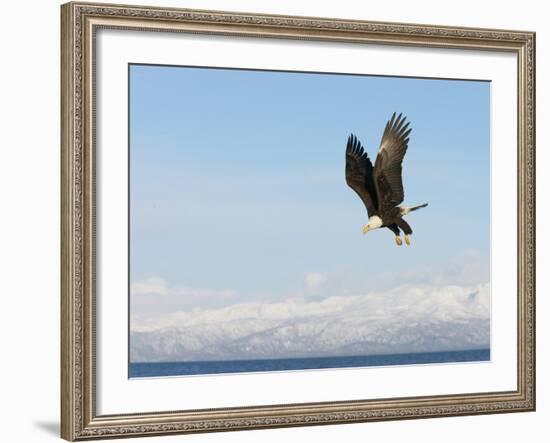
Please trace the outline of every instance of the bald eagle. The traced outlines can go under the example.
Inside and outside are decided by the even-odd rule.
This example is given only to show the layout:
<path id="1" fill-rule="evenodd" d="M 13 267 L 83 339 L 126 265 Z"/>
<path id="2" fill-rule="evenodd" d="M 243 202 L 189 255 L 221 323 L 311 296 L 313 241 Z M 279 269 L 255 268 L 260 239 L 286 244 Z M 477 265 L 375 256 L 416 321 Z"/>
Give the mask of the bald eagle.
<path id="1" fill-rule="evenodd" d="M 374 166 L 356 136 L 352 133 L 348 138 L 346 150 L 346 182 L 359 196 L 367 209 L 368 217 L 368 222 L 363 228 L 364 235 L 371 230 L 386 227 L 395 234 L 395 241 L 398 246 L 402 245 L 400 230 L 404 232 L 406 245 L 410 245 L 410 236 L 413 232 L 409 224 L 404 220 L 403 216 L 418 209 L 426 207 L 427 203 L 415 206 L 398 206 L 404 201 L 404 193 L 402 177 L 402 162 L 407 150 L 411 128 L 403 115 L 394 113 L 385 127 Z"/>

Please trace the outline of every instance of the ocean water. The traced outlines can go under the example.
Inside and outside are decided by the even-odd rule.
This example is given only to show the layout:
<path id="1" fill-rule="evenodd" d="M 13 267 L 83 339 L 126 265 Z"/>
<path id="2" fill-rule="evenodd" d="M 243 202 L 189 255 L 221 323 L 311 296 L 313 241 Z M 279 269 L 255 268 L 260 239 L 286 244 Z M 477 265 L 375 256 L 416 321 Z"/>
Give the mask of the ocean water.
<path id="1" fill-rule="evenodd" d="M 190 375 L 217 374 L 247 372 L 286 371 L 310 369 L 319 369 L 401 365 L 428 364 L 462 362 L 477 362 L 490 360 L 490 349 L 485 349 L 472 350 L 436 352 L 377 355 L 362 356 L 294 358 L 220 361 L 172 362 L 158 362 L 150 363 L 142 362 L 130 363 L 130 378 L 139 377 L 156 377 Z"/>

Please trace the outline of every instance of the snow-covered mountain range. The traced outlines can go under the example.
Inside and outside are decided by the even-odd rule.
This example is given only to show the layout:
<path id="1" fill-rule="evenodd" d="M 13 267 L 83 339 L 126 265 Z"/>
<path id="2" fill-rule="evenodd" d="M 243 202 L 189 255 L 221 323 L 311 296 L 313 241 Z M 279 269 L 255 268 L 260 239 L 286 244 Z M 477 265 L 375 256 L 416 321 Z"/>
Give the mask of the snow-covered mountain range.
<path id="1" fill-rule="evenodd" d="M 488 347 L 490 342 L 490 293 L 489 284 L 470 286 L 405 286 L 387 291 L 354 296 L 336 296 L 317 301 L 294 299 L 269 304 L 253 303 L 234 304 L 223 308 L 177 312 L 157 318 L 133 318 L 130 343 L 131 361 L 189 361 L 378 354 L 472 349 Z"/>

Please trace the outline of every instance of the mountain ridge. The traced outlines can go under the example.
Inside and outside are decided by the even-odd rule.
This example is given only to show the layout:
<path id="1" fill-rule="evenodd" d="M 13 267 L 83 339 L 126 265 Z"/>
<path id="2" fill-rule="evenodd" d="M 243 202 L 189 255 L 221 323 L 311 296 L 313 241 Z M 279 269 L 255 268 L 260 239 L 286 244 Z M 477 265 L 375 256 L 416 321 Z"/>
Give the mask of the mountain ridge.
<path id="1" fill-rule="evenodd" d="M 461 350 L 487 348 L 490 342 L 490 284 L 469 286 L 406 286 L 388 291 L 349 296 L 335 296 L 319 301 L 291 299 L 275 304 L 247 303 L 231 305 L 224 308 L 178 312 L 162 318 L 133 319 L 130 343 L 131 361 L 192 361 L 358 355 Z"/>

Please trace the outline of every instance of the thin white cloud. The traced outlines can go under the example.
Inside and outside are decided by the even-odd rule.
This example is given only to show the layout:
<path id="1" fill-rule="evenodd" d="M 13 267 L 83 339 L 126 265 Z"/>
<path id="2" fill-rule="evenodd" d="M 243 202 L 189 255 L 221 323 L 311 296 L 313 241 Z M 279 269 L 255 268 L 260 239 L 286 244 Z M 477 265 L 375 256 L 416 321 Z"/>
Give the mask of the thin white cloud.
<path id="1" fill-rule="evenodd" d="M 155 277 L 145 279 L 136 281 L 131 284 L 130 291 L 131 296 L 151 296 L 174 297 L 182 298 L 223 299 L 229 299 L 235 296 L 235 291 L 226 289 L 195 288 L 184 286 L 169 286 L 164 279 Z"/>
<path id="2" fill-rule="evenodd" d="M 318 288 L 323 285 L 326 281 L 326 276 L 321 273 L 317 272 L 310 272 L 306 273 L 305 278 L 306 288 L 309 290 L 314 290 Z"/>
<path id="3" fill-rule="evenodd" d="M 144 295 L 168 295 L 170 291 L 165 281 L 157 277 L 153 277 L 146 279 L 132 282 L 130 290 L 131 295 L 135 296 Z"/>
<path id="4" fill-rule="evenodd" d="M 444 285 L 471 285 L 490 280 L 490 258 L 475 251 L 471 251 L 465 253 L 451 261 L 435 266 L 416 267 L 413 269 L 399 273 L 393 278 L 393 284 L 421 284 Z"/>

